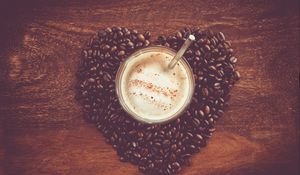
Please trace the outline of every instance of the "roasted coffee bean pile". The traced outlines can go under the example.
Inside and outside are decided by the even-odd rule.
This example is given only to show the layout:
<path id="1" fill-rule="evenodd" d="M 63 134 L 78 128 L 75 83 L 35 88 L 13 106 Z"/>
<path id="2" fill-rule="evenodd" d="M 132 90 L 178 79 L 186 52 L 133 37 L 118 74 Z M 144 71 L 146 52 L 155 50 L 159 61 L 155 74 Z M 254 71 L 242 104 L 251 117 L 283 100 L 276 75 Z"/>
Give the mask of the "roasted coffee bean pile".
<path id="1" fill-rule="evenodd" d="M 82 61 L 78 71 L 77 99 L 82 105 L 88 121 L 96 124 L 98 129 L 102 132 L 108 142 L 116 149 L 121 161 L 128 161 L 139 166 L 139 170 L 147 174 L 174 174 L 180 171 L 182 166 L 186 165 L 190 165 L 190 158 L 194 153 L 199 152 L 202 147 L 206 146 L 208 138 L 210 138 L 215 130 L 214 125 L 217 120 L 223 115 L 223 111 L 229 98 L 229 91 L 236 81 L 240 78 L 240 74 L 235 70 L 235 64 L 238 60 L 233 54 L 233 50 L 230 43 L 226 41 L 223 33 L 216 33 L 194 29 L 185 28 L 179 31 L 173 36 L 159 36 L 155 44 L 173 48 L 173 49 L 178 50 L 191 32 L 197 38 L 184 55 L 193 69 L 196 83 L 195 92 L 191 103 L 185 113 L 177 119 L 167 124 L 159 124 L 151 125 L 141 123 L 131 118 L 121 107 L 118 101 L 115 91 L 115 76 L 120 63 L 132 53 L 138 49 L 150 45 L 150 32 L 138 33 L 137 31 L 119 27 L 114 27 L 99 31 L 97 36 L 91 39 L 82 52 Z"/>

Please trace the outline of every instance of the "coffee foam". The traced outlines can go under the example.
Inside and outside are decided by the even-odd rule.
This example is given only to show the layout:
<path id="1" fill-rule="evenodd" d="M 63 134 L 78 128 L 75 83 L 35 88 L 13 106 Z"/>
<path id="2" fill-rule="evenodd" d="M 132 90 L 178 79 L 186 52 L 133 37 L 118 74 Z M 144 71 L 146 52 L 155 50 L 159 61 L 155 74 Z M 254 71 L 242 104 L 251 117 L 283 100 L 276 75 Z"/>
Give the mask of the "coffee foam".
<path id="1" fill-rule="evenodd" d="M 152 120 L 158 120 L 170 117 L 176 113 L 184 104 L 189 94 L 189 84 L 188 73 L 180 61 L 174 68 L 170 70 L 167 68 L 169 63 L 174 56 L 163 52 L 156 52 L 152 51 L 141 54 L 133 58 L 128 64 L 123 73 L 122 84 L 122 92 L 125 102 L 130 109 L 140 117 Z"/>

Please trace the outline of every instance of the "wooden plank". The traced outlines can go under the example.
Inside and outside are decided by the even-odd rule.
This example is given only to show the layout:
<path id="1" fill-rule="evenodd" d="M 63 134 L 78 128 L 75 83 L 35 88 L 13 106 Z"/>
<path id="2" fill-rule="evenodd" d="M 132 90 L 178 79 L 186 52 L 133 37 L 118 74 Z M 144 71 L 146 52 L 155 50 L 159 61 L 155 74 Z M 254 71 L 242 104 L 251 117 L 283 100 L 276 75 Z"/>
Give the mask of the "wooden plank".
<path id="1" fill-rule="evenodd" d="M 6 35 L 1 46 L 0 73 L 1 77 L 0 100 L 0 113 L 3 120 L 2 140 L 3 146 L 0 150 L 0 158 L 4 158 L 5 174 L 110 174 L 114 175 L 125 174 L 140 174 L 136 166 L 119 161 L 115 151 L 104 140 L 101 134 L 97 132 L 94 126 L 83 121 L 80 107 L 74 99 L 75 74 L 79 60 L 79 54 L 86 41 L 100 29 L 115 25 L 135 28 L 141 31 L 151 30 L 153 41 L 160 34 L 171 34 L 185 26 L 207 28 L 225 33 L 227 39 L 231 41 L 239 59 L 238 68 L 243 77 L 233 89 L 229 107 L 224 116 L 217 125 L 217 130 L 205 149 L 193 157 L 192 166 L 184 168 L 181 174 L 189 175 L 206 174 L 297 174 L 299 161 L 299 65 L 299 1 L 255 1 L 242 2 L 233 0 L 227 1 L 159 1 L 142 0 L 122 1 L 113 0 L 98 2 L 85 1 L 36 3 L 27 5 L 23 9 L 21 4 L 15 8 L 9 7 L 6 13 L 13 16 L 5 18 L 5 28 Z"/>

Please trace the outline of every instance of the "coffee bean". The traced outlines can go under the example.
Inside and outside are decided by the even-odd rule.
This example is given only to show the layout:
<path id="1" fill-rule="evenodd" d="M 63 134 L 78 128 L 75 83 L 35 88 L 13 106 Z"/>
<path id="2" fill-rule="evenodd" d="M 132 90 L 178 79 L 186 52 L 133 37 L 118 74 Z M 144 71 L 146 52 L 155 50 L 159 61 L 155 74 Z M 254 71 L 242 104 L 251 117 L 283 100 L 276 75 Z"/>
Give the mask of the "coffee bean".
<path id="1" fill-rule="evenodd" d="M 229 58 L 231 59 L 229 59 L 232 64 L 235 64 L 237 62 L 237 58 L 233 56 L 231 57 Z"/>
<path id="2" fill-rule="evenodd" d="M 210 108 L 207 104 L 204 108 L 204 112 L 207 116 L 210 112 Z"/>
<path id="3" fill-rule="evenodd" d="M 163 143 L 164 146 L 168 147 L 170 145 L 170 141 L 168 140 L 164 140 Z"/>
<path id="4" fill-rule="evenodd" d="M 190 49 L 188 49 L 185 53 L 186 56 L 191 56 L 193 53 L 194 52 Z"/>
<path id="5" fill-rule="evenodd" d="M 148 31 L 147 30 L 144 34 L 145 39 L 149 40 L 151 35 L 152 34 Z"/>
<path id="6" fill-rule="evenodd" d="M 164 36 L 159 36 L 157 41 L 158 43 L 159 44 L 164 45 L 166 42 L 166 37 Z M 168 44 L 169 46 L 169 43 Z M 167 45 L 167 47 L 168 47 L 168 46 Z"/>
<path id="7" fill-rule="evenodd" d="M 201 54 L 200 50 L 196 50 L 195 53 L 196 57 L 197 56 L 201 56 Z M 196 60 L 200 61 L 200 59 L 198 59 Z M 198 58 L 199 58 L 200 57 L 198 57 Z"/>
<path id="8" fill-rule="evenodd" d="M 120 161 L 125 162 L 127 160 L 125 158 L 121 156 L 119 159 Z"/>
<path id="9" fill-rule="evenodd" d="M 193 70 L 196 84 L 194 94 L 191 102 L 186 111 L 177 119 L 168 123 L 151 125 L 138 122 L 133 119 L 123 110 L 118 101 L 115 90 L 115 85 L 114 81 L 118 67 L 122 61 L 126 60 L 126 57 L 138 49 L 150 45 L 150 32 L 140 33 L 136 30 L 115 26 L 117 27 L 107 28 L 98 32 L 97 37 L 93 37 L 82 51 L 81 56 L 82 60 L 78 69 L 78 85 L 76 85 L 76 98 L 82 105 L 87 121 L 95 123 L 98 129 L 117 152 L 120 157 L 120 161 L 127 161 L 138 165 L 140 171 L 149 174 L 174 174 L 181 170 L 182 166 L 191 164 L 190 159 L 193 153 L 199 152 L 201 148 L 206 146 L 207 141 L 215 130 L 214 126 L 217 120 L 224 114 L 224 110 L 230 97 L 229 92 L 236 81 L 240 78 L 240 74 L 235 68 L 238 59 L 234 56 L 230 41 L 225 41 L 225 35 L 221 32 L 217 33 L 195 29 L 185 28 L 175 33 L 175 36 L 159 36 L 155 43 L 178 50 L 191 32 L 195 35 L 196 39 L 184 55 L 191 66 Z"/>
<path id="10" fill-rule="evenodd" d="M 146 172 L 146 167 L 142 166 L 139 166 L 139 170 L 142 172 Z"/>
<path id="11" fill-rule="evenodd" d="M 124 34 L 122 33 L 124 32 L 118 31 L 117 34 L 119 38 L 123 37 Z"/>
<path id="12" fill-rule="evenodd" d="M 108 33 L 112 33 L 112 29 L 108 27 L 109 28 L 107 28 L 104 30 Z"/>
<path id="13" fill-rule="evenodd" d="M 141 48 L 143 45 L 143 43 L 141 42 L 137 42 L 139 43 L 136 43 L 135 47 L 137 48 Z"/>
<path id="14" fill-rule="evenodd" d="M 95 82 L 95 79 L 94 78 L 90 78 L 89 77 L 88 82 L 93 83 Z"/>
<path id="15" fill-rule="evenodd" d="M 200 124 L 201 123 L 199 119 L 197 118 L 193 118 L 193 123 L 195 127 L 198 127 Z M 196 111 L 197 111 L 197 110 L 196 109 Z M 197 115 L 196 114 L 196 116 L 197 116 Z"/>
<path id="16" fill-rule="evenodd" d="M 134 29 L 132 31 L 133 34 L 138 34 L 138 31 Z"/>
<path id="17" fill-rule="evenodd" d="M 107 59 L 111 57 L 112 56 L 108 53 L 106 53 L 104 57 Z M 109 63 L 108 61 L 107 64 Z"/>
<path id="18" fill-rule="evenodd" d="M 196 139 L 201 140 L 203 140 L 203 138 L 200 134 L 196 134 Z"/>
<path id="19" fill-rule="evenodd" d="M 205 98 L 206 97 L 209 95 L 209 92 L 207 88 L 203 88 L 202 90 L 202 94 Z"/>
<path id="20" fill-rule="evenodd" d="M 240 78 L 240 73 L 237 71 L 235 71 L 234 74 L 234 78 L 237 80 L 241 79 Z"/>
<path id="21" fill-rule="evenodd" d="M 190 138 L 194 136 L 193 135 L 191 132 L 187 132 L 187 136 Z"/>
<path id="22" fill-rule="evenodd" d="M 184 159 L 183 162 L 184 165 L 189 166 L 191 165 L 191 160 L 189 159 Z"/>
<path id="23" fill-rule="evenodd" d="M 120 50 L 122 51 L 119 51 L 118 56 L 122 57 L 123 56 L 125 55 L 125 51 L 124 50 Z"/>
<path id="24" fill-rule="evenodd" d="M 104 45 L 103 50 L 105 51 L 111 48 L 110 47 L 109 45 L 108 45 Z"/>
<path id="25" fill-rule="evenodd" d="M 138 36 L 137 36 L 140 41 L 143 42 L 145 41 L 145 38 L 143 34 L 138 34 Z"/>
<path id="26" fill-rule="evenodd" d="M 208 46 L 210 45 L 206 45 L 203 47 L 207 50 L 205 51 L 210 51 L 212 49 Z"/>
<path id="27" fill-rule="evenodd" d="M 101 38 L 106 36 L 106 31 L 102 30 L 101 29 L 98 33 L 98 37 Z"/>
<path id="28" fill-rule="evenodd" d="M 139 160 L 141 157 L 141 155 L 139 153 L 135 152 L 134 154 L 135 158 Z"/>
<path id="29" fill-rule="evenodd" d="M 146 47 L 150 45 L 150 41 L 149 40 L 145 40 L 144 45 Z"/>
<path id="30" fill-rule="evenodd" d="M 182 38 L 182 34 L 179 30 L 176 34 L 177 39 L 181 39 Z"/>
<path id="31" fill-rule="evenodd" d="M 183 154 L 181 157 L 185 159 L 188 158 L 192 157 L 191 156 L 191 154 Z"/>
<path id="32" fill-rule="evenodd" d="M 157 142 L 153 144 L 156 146 L 159 147 L 163 144 L 161 142 Z"/>
<path id="33" fill-rule="evenodd" d="M 148 166 L 149 170 L 150 169 L 154 168 L 154 163 L 150 163 Z"/>
<path id="34" fill-rule="evenodd" d="M 170 44 L 169 43 L 165 43 L 164 46 L 166 47 L 170 47 Z"/>
<path id="35" fill-rule="evenodd" d="M 219 32 L 217 36 L 219 40 L 224 41 L 225 39 L 225 37 L 223 33 L 221 32 Z"/>
<path id="36" fill-rule="evenodd" d="M 129 49 L 133 49 L 134 47 L 134 43 L 130 41 L 127 43 L 127 45 Z"/>
<path id="37" fill-rule="evenodd" d="M 200 117 L 204 117 L 205 115 L 203 111 L 204 110 L 198 110 L 198 113 Z"/>
<path id="38" fill-rule="evenodd" d="M 111 53 L 113 53 L 118 49 L 116 48 L 118 47 L 114 46 L 112 47 L 111 48 Z"/>

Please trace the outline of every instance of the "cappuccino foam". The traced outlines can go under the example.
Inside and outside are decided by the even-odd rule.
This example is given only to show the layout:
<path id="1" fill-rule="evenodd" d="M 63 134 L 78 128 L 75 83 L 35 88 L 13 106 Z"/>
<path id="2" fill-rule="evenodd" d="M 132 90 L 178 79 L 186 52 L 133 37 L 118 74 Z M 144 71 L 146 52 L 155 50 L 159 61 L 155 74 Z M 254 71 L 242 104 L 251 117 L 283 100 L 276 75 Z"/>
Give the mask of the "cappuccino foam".
<path id="1" fill-rule="evenodd" d="M 130 109 L 140 117 L 152 120 L 159 120 L 167 118 L 174 115 L 185 103 L 189 95 L 190 88 L 190 82 L 187 71 L 180 61 L 173 69 L 168 69 L 168 65 L 174 56 L 167 53 L 151 51 L 153 52 L 148 52 L 135 56 L 128 64 L 123 73 L 122 84 L 123 89 L 121 89 L 123 96 L 125 102 Z"/>

